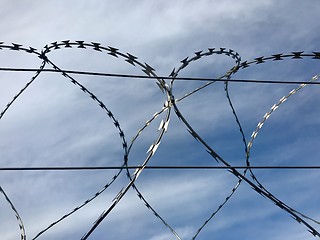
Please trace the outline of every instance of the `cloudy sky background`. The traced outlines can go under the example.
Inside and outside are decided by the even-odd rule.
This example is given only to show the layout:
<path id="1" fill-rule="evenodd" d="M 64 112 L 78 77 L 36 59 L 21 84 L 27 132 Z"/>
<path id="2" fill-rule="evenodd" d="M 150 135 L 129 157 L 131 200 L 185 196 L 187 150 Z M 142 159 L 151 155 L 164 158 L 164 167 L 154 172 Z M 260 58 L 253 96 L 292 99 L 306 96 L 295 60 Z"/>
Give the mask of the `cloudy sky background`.
<path id="1" fill-rule="evenodd" d="M 46 45 L 61 40 L 99 42 L 103 46 L 111 46 L 134 55 L 154 68 L 159 76 L 167 76 L 181 65 L 180 61 L 188 56 L 192 57 L 196 51 L 224 47 L 239 52 L 243 61 L 279 53 L 319 51 L 319 4 L 316 0 L 302 1 L 146 1 L 34 1 L 30 2 L 1 0 L 1 40 L 6 44 L 17 43 L 40 50 Z M 42 73 L 12 106 L 0 121 L 1 167 L 90 166 L 121 166 L 123 159 L 122 144 L 118 132 L 104 111 L 89 97 L 58 73 Z M 202 224 L 223 201 L 237 182 L 236 178 L 226 170 L 151 170 L 145 169 L 135 183 L 145 198 L 183 239 L 191 239 Z M 116 174 L 116 170 L 94 171 L 0 171 L 0 183 L 21 215 L 29 239 L 100 190 Z M 251 154 L 251 165 L 270 166 L 318 165 L 319 147 L 319 86 L 314 85 L 306 87 L 283 104 L 269 119 L 254 142 Z M 197 239 L 315 239 L 304 226 L 296 222 L 285 212 L 252 190 L 246 183 L 242 183 L 227 205 L 212 219 L 199 235 Z M 203 139 L 230 164 L 245 165 L 244 145 L 224 91 L 223 83 L 215 83 L 177 104 L 181 112 Z M 155 84 L 155 80 L 127 79 L 72 75 L 105 103 L 120 123 L 128 142 L 154 113 L 161 109 L 166 97 Z M 132 188 L 89 239 L 144 239 L 159 240 L 177 239 L 144 205 Z M 264 170 L 254 170 L 258 179 L 276 196 L 290 206 L 319 221 L 319 170 Z M 279 85 L 230 83 L 230 95 L 248 141 L 256 125 L 279 99 L 298 85 Z M 205 165 L 220 166 L 188 132 L 183 124 L 172 112 L 169 128 L 149 165 Z M 42 235 L 39 239 L 80 239 L 102 212 L 112 204 L 112 200 L 129 181 L 123 172 L 108 189 L 91 203 Z M 49 59 L 62 69 L 95 71 L 113 73 L 144 74 L 140 69 L 107 54 L 87 49 L 61 49 L 48 54 Z M 307 81 L 320 72 L 318 59 L 294 60 L 288 59 L 249 67 L 234 75 L 234 79 L 250 79 Z M 206 57 L 189 65 L 179 76 L 215 78 L 221 76 L 235 64 L 233 59 L 219 55 Z M 0 72 L 0 109 L 4 107 L 35 73 Z M 158 135 L 157 128 L 165 115 L 161 114 L 139 137 L 132 148 L 129 158 L 129 165 L 140 165 L 146 157 L 146 152 Z M 0 53 L 0 67 L 38 68 L 42 61 L 35 55 L 3 49 Z M 16 219 L 4 197 L 0 195 L 0 225 L 1 239 L 11 240 L 18 239 L 20 234 Z M 174 84 L 173 94 L 178 98 L 204 83 L 180 81 Z M 319 231 L 319 225 L 310 222 Z"/>

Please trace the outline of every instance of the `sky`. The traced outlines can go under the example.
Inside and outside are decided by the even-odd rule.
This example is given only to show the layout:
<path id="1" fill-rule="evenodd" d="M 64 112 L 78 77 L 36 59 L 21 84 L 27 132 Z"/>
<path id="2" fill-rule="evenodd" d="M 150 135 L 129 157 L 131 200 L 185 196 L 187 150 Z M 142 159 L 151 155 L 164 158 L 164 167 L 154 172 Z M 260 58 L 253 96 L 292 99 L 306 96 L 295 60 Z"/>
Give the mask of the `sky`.
<path id="1" fill-rule="evenodd" d="M 316 238 L 307 230 L 314 229 L 320 233 L 319 184 L 320 172 L 316 169 L 254 169 L 244 175 L 244 169 L 237 169 L 238 175 L 225 169 L 130 169 L 128 174 L 135 178 L 133 189 L 125 170 L 21 171 L 2 170 L 11 167 L 91 167 L 122 166 L 127 155 L 128 165 L 165 166 L 246 166 L 246 155 L 252 166 L 318 166 L 320 105 L 318 85 L 308 85 L 292 93 L 300 84 L 268 84 L 228 82 L 228 100 L 224 82 L 214 82 L 185 98 L 182 97 L 207 83 L 203 81 L 164 80 L 166 85 L 161 91 L 155 79 L 105 77 L 70 73 L 67 77 L 58 72 L 41 72 L 18 98 L 14 98 L 37 73 L 0 70 L 0 111 L 6 110 L 0 117 L 0 149 L 1 153 L 0 174 L 0 225 L 1 239 L 10 240 L 22 239 L 16 212 L 23 223 L 27 239 L 58 239 L 75 240 L 86 236 L 90 239 L 202 240 L 223 239 L 303 240 Z M 312 58 L 319 53 L 320 6 L 316 0 L 303 1 L 275 0 L 253 1 L 245 0 L 143 1 L 43 1 L 1 0 L 1 22 L 0 67 L 39 69 L 44 62 L 39 53 L 44 52 L 47 60 L 44 69 L 58 69 L 136 75 L 170 76 L 202 78 L 219 78 L 239 64 L 254 62 L 232 74 L 230 79 L 244 79 L 294 81 L 309 81 L 320 74 L 320 61 Z M 282 207 L 289 209 L 306 223 L 299 223 Z M 98 196 L 75 212 L 68 214 L 99 192 Z M 302 52 L 302 58 L 292 59 L 292 52 Z M 290 55 L 276 62 L 277 54 Z M 251 135 L 257 128 L 256 137 L 252 140 Z M 272 199 L 282 203 L 279 208 Z M 217 209 L 216 214 L 201 228 Z M 90 235 L 85 234 L 96 226 Z M 168 104 L 170 97 L 176 101 Z M 52 225 L 67 214 L 66 218 Z M 260 65 L 257 59 L 265 59 Z M 259 195 L 259 190 L 268 196 Z"/>

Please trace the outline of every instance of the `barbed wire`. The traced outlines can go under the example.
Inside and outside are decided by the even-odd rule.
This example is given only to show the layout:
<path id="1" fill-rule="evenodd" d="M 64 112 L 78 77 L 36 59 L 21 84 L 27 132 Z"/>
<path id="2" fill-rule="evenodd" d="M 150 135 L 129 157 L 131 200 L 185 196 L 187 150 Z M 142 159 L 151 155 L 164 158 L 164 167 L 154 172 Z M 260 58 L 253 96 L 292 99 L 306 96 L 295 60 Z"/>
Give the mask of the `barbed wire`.
<path id="1" fill-rule="evenodd" d="M 309 82 L 268 80 L 230 79 L 239 70 L 255 65 L 264 64 L 268 62 L 289 59 L 302 60 L 307 58 L 320 59 L 320 52 L 305 53 L 301 52 L 292 52 L 288 54 L 276 54 L 266 57 L 258 57 L 251 61 L 243 61 L 238 53 L 231 49 L 221 48 L 209 48 L 203 51 L 195 52 L 193 56 L 183 59 L 180 66 L 176 71 L 175 67 L 168 77 L 158 76 L 150 65 L 139 61 L 138 58 L 128 53 L 122 53 L 119 49 L 94 42 L 74 41 L 67 40 L 59 42 L 54 42 L 47 45 L 40 51 L 32 47 L 25 47 L 19 44 L 13 43 L 9 46 L 0 41 L 0 50 L 12 50 L 34 55 L 42 61 L 40 68 L 0 68 L 0 71 L 21 72 L 35 72 L 35 74 L 23 88 L 13 97 L 0 114 L 0 121 L 11 106 L 37 78 L 41 73 L 48 72 L 59 73 L 94 101 L 112 122 L 118 132 L 123 151 L 123 164 L 119 166 L 107 166 L 77 167 L 73 166 L 49 167 L 1 167 L 0 171 L 45 171 L 102 170 L 110 169 L 119 170 L 99 190 L 80 205 L 74 208 L 63 216 L 54 221 L 31 239 L 37 239 L 53 227 L 84 207 L 112 185 L 125 169 L 129 182 L 117 194 L 109 207 L 105 209 L 81 239 L 86 240 L 114 209 L 132 187 L 136 192 L 138 197 L 143 203 L 171 232 L 176 239 L 183 240 L 177 232 L 150 204 L 135 184 L 141 173 L 146 169 L 226 169 L 239 180 L 216 209 L 214 209 L 193 235 L 192 240 L 196 239 L 201 232 L 206 226 L 226 204 L 231 198 L 243 181 L 250 186 L 253 190 L 272 202 L 280 209 L 286 212 L 299 223 L 304 225 L 312 235 L 320 237 L 319 231 L 306 220 L 310 220 L 314 224 L 320 224 L 320 222 L 291 207 L 272 194 L 258 179 L 252 170 L 257 169 L 319 169 L 320 166 L 253 166 L 249 160 L 253 143 L 259 132 L 272 114 L 277 109 L 286 101 L 307 85 L 318 84 L 319 75 L 314 76 Z M 223 82 L 225 94 L 239 131 L 243 144 L 246 166 L 236 166 L 232 165 L 218 154 L 193 128 L 178 107 L 177 103 L 216 82 Z M 80 75 L 143 79 L 155 79 L 157 85 L 166 97 L 163 107 L 152 116 L 137 132 L 131 142 L 127 141 L 119 122 L 109 108 L 91 91 L 75 79 L 71 74 Z M 258 124 L 248 143 L 227 87 L 229 82 L 269 84 L 299 84 L 299 86 L 280 99 L 278 103 L 274 104 Z M 198 141 L 215 161 L 222 165 L 216 166 L 150 166 L 149 163 L 160 145 L 164 135 L 167 132 L 172 113 L 176 114 L 192 136 Z M 62 69 L 50 59 L 50 53 L 62 49 L 68 50 L 75 48 L 88 51 L 94 51 L 121 59 L 143 71 L 145 75 L 135 75 L 107 73 Z M 236 64 L 219 78 L 198 78 L 178 77 L 179 73 L 194 62 L 215 55 L 222 55 L 232 58 Z M 166 115 L 161 120 L 157 135 L 150 147 L 145 158 L 140 165 L 130 166 L 128 160 L 132 147 L 145 129 L 162 114 Z M 205 81 L 205 84 L 187 93 L 181 98 L 174 98 L 175 83 L 176 80 Z M 25 227 L 17 209 L 1 186 L 0 191 L 10 206 L 17 219 L 20 230 L 21 240 L 27 240 Z M 245 176 L 248 170 L 251 176 Z M 130 168 L 136 171 L 130 173 Z M 50 65 L 50 69 L 44 68 Z"/>

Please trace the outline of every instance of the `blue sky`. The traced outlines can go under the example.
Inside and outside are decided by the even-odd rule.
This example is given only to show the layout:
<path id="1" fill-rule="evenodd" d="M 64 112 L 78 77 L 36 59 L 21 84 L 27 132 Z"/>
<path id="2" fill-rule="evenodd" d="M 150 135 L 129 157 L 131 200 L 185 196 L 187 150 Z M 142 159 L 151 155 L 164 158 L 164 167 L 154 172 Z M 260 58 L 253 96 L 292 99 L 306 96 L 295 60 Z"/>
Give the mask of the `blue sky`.
<path id="1" fill-rule="evenodd" d="M 181 65 L 181 60 L 194 57 L 197 51 L 209 52 L 208 48 L 221 48 L 232 49 L 240 54 L 242 61 L 252 61 L 258 57 L 301 51 L 306 53 L 319 52 L 319 5 L 317 1 L 266 0 L 262 1 L 103 1 L 15 1 L 3 0 L 1 6 L 1 41 L 7 46 L 15 43 L 41 51 L 45 45 L 66 40 L 100 43 L 104 47 L 111 46 L 138 57 L 139 62 L 152 66 L 158 76 L 167 76 Z M 95 101 L 59 73 L 42 72 L 25 92 L 17 99 L 0 120 L 0 133 L 1 167 L 92 166 L 122 166 L 124 152 L 119 132 L 114 123 Z M 226 198 L 239 180 L 227 170 L 159 170 L 144 169 L 136 181 L 136 186 L 147 201 L 156 211 L 179 235 L 181 239 L 192 239 L 199 228 Z M 28 240 L 32 239 L 41 231 L 92 196 L 110 182 L 117 170 L 97 171 L 0 171 L 0 184 L 18 211 L 24 224 Z M 253 143 L 250 154 L 251 165 L 264 166 L 318 165 L 319 100 L 317 84 L 303 88 L 281 105 L 264 124 Z M 240 186 L 224 207 L 218 212 L 195 239 L 248 239 L 283 240 L 314 239 L 306 226 L 293 220 L 290 215 L 252 189 L 245 181 Z M 222 82 L 213 84 L 177 103 L 177 107 L 188 122 L 207 144 L 227 162 L 232 165 L 245 165 L 246 154 L 242 137 L 225 94 Z M 128 143 L 154 114 L 162 109 L 166 99 L 154 80 L 71 75 L 104 103 L 119 123 Z M 134 190 L 130 189 L 88 239 L 144 239 L 157 240 L 178 239 L 141 201 Z M 261 184 L 285 204 L 311 218 L 320 221 L 318 185 L 320 175 L 317 170 L 269 170 L 252 170 Z M 297 85 L 276 85 L 244 83 L 229 83 L 229 93 L 247 141 L 265 114 Z M 148 165 L 200 165 L 224 166 L 212 158 L 201 143 L 193 138 L 172 108 L 168 129 Z M 109 208 L 119 191 L 130 182 L 123 171 L 112 184 L 93 201 L 44 233 L 36 239 L 80 239 L 93 225 L 102 212 Z M 140 67 L 129 65 L 122 57 L 116 58 L 106 52 L 72 47 L 51 51 L 46 56 L 61 69 L 144 75 Z M 319 60 L 308 58 L 298 60 L 289 58 L 282 61 L 270 61 L 239 70 L 232 78 L 245 79 L 308 81 L 319 72 Z M 192 62 L 178 74 L 182 77 L 220 77 L 236 64 L 233 58 L 217 53 Z M 147 157 L 146 151 L 156 140 L 161 132 L 158 128 L 162 120 L 166 118 L 167 111 L 158 116 L 138 137 L 129 152 L 128 165 L 142 164 Z M 0 73 L 0 110 L 4 108 L 35 73 L 6 72 Z M 43 61 L 35 55 L 3 48 L 0 52 L 0 67 L 39 68 Z M 1 239 L 9 240 L 20 239 L 19 227 L 13 212 L 2 193 L 0 197 L 0 225 Z M 172 92 L 176 100 L 205 83 L 200 82 L 175 81 Z M 305 219 L 314 228 L 320 231 L 318 223 Z"/>

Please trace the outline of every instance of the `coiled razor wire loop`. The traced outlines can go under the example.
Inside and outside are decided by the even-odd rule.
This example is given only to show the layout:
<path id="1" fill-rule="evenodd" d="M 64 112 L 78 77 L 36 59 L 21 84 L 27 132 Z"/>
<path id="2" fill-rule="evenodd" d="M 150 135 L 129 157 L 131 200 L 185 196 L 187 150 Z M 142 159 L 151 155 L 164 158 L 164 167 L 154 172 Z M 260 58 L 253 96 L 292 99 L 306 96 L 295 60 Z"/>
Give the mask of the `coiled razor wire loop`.
<path id="1" fill-rule="evenodd" d="M 289 54 L 275 54 L 269 57 L 259 57 L 250 62 L 246 61 L 242 62 L 240 55 L 232 50 L 210 48 L 206 51 L 202 51 L 196 52 L 192 58 L 186 58 L 181 61 L 182 65 L 176 71 L 174 68 L 170 75 L 170 84 L 167 84 L 165 80 L 155 74 L 155 70 L 149 65 L 138 61 L 136 57 L 128 53 L 124 54 L 114 47 L 105 47 L 100 44 L 95 42 L 87 43 L 83 41 L 68 41 L 54 42 L 45 46 L 41 52 L 32 47 L 26 48 L 19 44 L 6 45 L 0 41 L 0 49 L 6 49 L 25 52 L 33 54 L 42 60 L 42 64 L 28 83 L 17 93 L 0 114 L 0 120 L 16 100 L 34 81 L 44 69 L 46 64 L 51 65 L 56 72 L 61 74 L 79 88 L 98 105 L 107 115 L 112 121 L 119 134 L 121 140 L 124 153 L 122 168 L 98 191 L 84 202 L 51 224 L 36 235 L 33 239 L 36 239 L 48 230 L 88 204 L 108 188 L 115 181 L 124 168 L 129 180 L 128 184 L 120 190 L 109 207 L 99 216 L 90 229 L 81 239 L 87 239 L 116 206 L 131 187 L 135 190 L 138 196 L 144 204 L 172 233 L 177 239 L 182 240 L 178 234 L 156 211 L 147 201 L 143 195 L 138 189 L 135 182 L 157 150 L 166 131 L 167 131 L 170 120 L 171 107 L 182 122 L 193 137 L 204 146 L 207 152 L 219 163 L 223 164 L 232 174 L 238 178 L 238 182 L 232 189 L 225 199 L 218 207 L 200 227 L 196 232 L 192 239 L 196 239 L 201 231 L 208 223 L 225 205 L 239 186 L 243 181 L 250 185 L 253 190 L 275 203 L 281 209 L 287 212 L 298 222 L 306 226 L 309 232 L 315 236 L 320 237 L 319 232 L 305 220 L 310 220 L 316 224 L 320 224 L 320 222 L 292 208 L 277 198 L 264 187 L 258 180 L 250 167 L 250 163 L 249 158 L 254 139 L 257 137 L 259 131 L 273 112 L 283 103 L 307 84 L 302 84 L 298 87 L 294 89 L 285 96 L 266 113 L 263 118 L 258 124 L 256 130 L 254 131 L 248 144 L 246 142 L 246 138 L 229 93 L 228 86 L 231 76 L 241 69 L 257 64 L 265 63 L 271 60 L 276 61 L 290 58 L 293 59 L 302 59 L 306 57 L 311 57 L 315 59 L 320 59 L 320 52 L 307 53 L 301 52 L 293 52 Z M 93 50 L 110 55 L 117 58 L 121 58 L 132 65 L 139 67 L 147 76 L 157 79 L 156 83 L 160 89 L 166 96 L 166 100 L 162 109 L 155 113 L 138 131 L 128 146 L 124 132 L 120 126 L 120 124 L 113 114 L 102 101 L 84 86 L 48 58 L 51 52 L 55 50 L 62 49 L 75 48 Z M 177 107 L 177 103 L 212 84 L 215 81 L 210 81 L 186 94 L 180 98 L 175 98 L 173 94 L 173 84 L 179 73 L 182 70 L 191 63 L 209 55 L 221 54 L 229 56 L 235 60 L 236 65 L 218 79 L 223 79 L 225 83 L 225 93 L 233 115 L 238 126 L 244 145 L 246 164 L 247 168 L 241 173 L 233 167 L 206 143 L 191 126 Z M 129 154 L 132 147 L 137 139 L 146 128 L 157 118 L 163 113 L 167 113 L 161 121 L 158 129 L 159 133 L 154 142 L 147 151 L 147 156 L 131 175 L 128 166 Z M 21 240 L 27 240 L 26 232 L 21 218 L 16 208 L 1 186 L 0 191 L 10 206 L 15 215 L 19 225 L 21 236 Z M 310 80 L 311 83 L 319 79 L 319 74 Z M 247 170 L 249 170 L 252 181 L 246 177 Z"/>
<path id="2" fill-rule="evenodd" d="M 47 62 L 43 61 L 39 69 L 36 73 L 26 84 L 12 99 L 6 106 L 2 111 L 0 114 L 0 120 L 1 120 L 7 111 L 12 105 L 21 95 L 35 80 L 39 75 L 40 74 L 42 69 L 45 67 L 46 63 Z M 10 206 L 18 222 L 19 227 L 20 231 L 21 240 L 26 240 L 26 231 L 22 220 L 16 208 L 13 203 L 7 195 L 2 187 L 0 185 L 0 191 Z M 3 42 L 0 42 L 0 50 L 6 49 L 9 50 L 20 51 L 31 54 L 35 54 L 36 56 L 40 57 L 40 53 L 34 48 L 30 47 L 31 48 L 24 48 L 22 45 L 18 44 L 12 43 L 12 45 L 4 45 Z"/>
<path id="3" fill-rule="evenodd" d="M 191 63 L 200 59 L 206 56 L 216 55 L 217 54 L 221 55 L 222 54 L 230 57 L 235 59 L 236 65 L 228 71 L 225 75 L 220 77 L 219 79 L 225 78 L 230 79 L 231 75 L 235 73 L 238 69 L 239 65 L 241 61 L 241 58 L 237 52 L 235 52 L 231 49 L 227 50 L 224 48 L 217 49 L 213 48 L 209 48 L 206 52 L 201 51 L 199 52 L 195 52 L 195 56 L 191 58 L 186 58 L 180 62 L 183 64 L 175 72 L 175 68 L 170 75 L 172 78 L 170 85 L 170 91 L 172 92 L 174 82 L 180 71 L 187 67 Z M 235 186 L 233 187 L 231 191 L 224 200 L 218 207 L 216 210 L 211 213 L 211 214 L 198 229 L 192 239 L 193 240 L 199 235 L 202 230 L 209 222 L 225 205 L 240 185 L 242 179 L 239 179 Z M 233 105 L 229 96 L 228 89 L 228 83 L 226 80 L 225 85 L 225 90 L 228 101 L 234 115 L 239 128 L 241 133 L 245 148 L 246 150 L 246 143 L 244 134 L 239 120 L 234 109 Z M 214 83 L 215 82 L 207 82 L 207 83 L 191 92 L 186 94 L 182 99 L 193 94 L 202 89 Z M 191 135 L 197 139 L 189 129 L 188 129 Z M 176 103 L 179 101 L 175 101 Z M 245 176 L 245 171 L 244 174 Z"/>
<path id="4" fill-rule="evenodd" d="M 294 219 L 300 223 L 302 223 L 309 228 L 309 232 L 316 236 L 320 237 L 319 232 L 315 229 L 308 223 L 299 217 L 297 214 L 305 216 L 288 206 L 278 199 L 268 191 L 259 183 L 256 185 L 245 176 L 247 169 L 245 170 L 244 174 L 241 174 L 213 150 L 197 133 L 191 126 L 184 117 L 179 110 L 177 106 L 173 100 L 173 106 L 175 111 L 177 115 L 180 119 L 186 126 L 191 135 L 198 141 L 204 145 L 208 153 L 215 159 L 219 162 L 223 163 L 226 167 L 230 167 L 229 170 L 233 174 L 240 179 L 238 183 L 233 190 L 235 190 L 239 185 L 241 180 L 243 180 L 249 184 L 255 191 L 269 199 L 274 202 L 277 206 L 291 214 Z M 255 61 L 249 62 L 246 61 L 235 67 L 231 72 L 229 76 L 237 71 L 240 67 L 245 68 L 249 66 L 254 63 L 263 63 L 267 60 L 281 60 L 290 57 L 296 59 L 300 59 L 303 57 L 312 57 L 318 60 L 319 56 L 319 52 L 315 52 L 312 54 L 303 54 L 303 52 L 294 52 L 291 54 L 275 54 L 270 57 L 266 57 L 256 58 Z M 241 133 L 243 137 L 243 142 L 246 143 L 242 129 L 240 123 L 233 107 L 230 99 L 228 96 L 228 90 L 226 85 L 225 89 L 229 102 L 231 108 L 235 117 Z M 189 62 L 186 59 L 182 61 L 184 64 L 182 68 L 186 66 Z M 255 181 L 257 181 L 256 177 L 252 173 L 251 175 Z M 229 200 L 228 196 L 222 206 Z M 251 151 L 246 148 L 246 152 Z M 312 219 L 310 219 L 317 223 L 318 222 Z M 301 88 L 306 84 L 302 84 Z M 198 235 L 196 234 L 193 239 Z M 230 194 L 232 195 L 234 191 Z M 221 49 L 222 51 L 225 49 Z M 249 165 L 247 160 L 247 164 Z M 297 90 L 293 91 L 296 92 Z M 207 222 L 203 223 L 206 224 Z M 248 160 L 248 158 L 245 159 Z"/>
<path id="5" fill-rule="evenodd" d="M 265 114 L 263 118 L 258 124 L 254 132 L 252 133 L 251 138 L 248 144 L 247 150 L 246 165 L 250 167 L 250 160 L 249 162 L 250 155 L 250 151 L 252 148 L 254 140 L 256 139 L 259 132 L 262 128 L 273 112 L 277 109 L 286 101 L 295 94 L 307 85 L 305 84 L 301 84 L 300 86 L 290 91 L 287 95 L 282 97 L 278 102 L 271 107 L 270 111 Z M 320 224 L 320 222 L 311 218 L 300 212 L 286 205 L 285 203 L 281 202 L 281 204 L 285 205 L 291 211 L 297 214 L 306 219 L 310 220 L 316 224 Z M 250 174 L 252 178 L 258 185 L 261 189 L 265 190 L 268 194 L 272 195 L 261 183 L 257 178 L 253 172 L 254 171 L 250 168 L 249 169 L 250 173 Z M 312 78 L 311 78 L 310 82 L 314 81 L 318 81 L 319 75 L 317 75 Z M 299 218 L 295 220 L 299 221 Z"/>
<path id="6" fill-rule="evenodd" d="M 143 195 L 133 183 L 132 187 L 134 188 L 137 193 L 139 198 L 143 201 L 145 206 L 147 206 L 148 209 L 152 211 L 154 215 L 162 221 L 165 226 L 169 228 L 176 238 L 180 240 L 181 238 L 173 228 L 164 220 L 148 202 Z M 208 53 L 197 52 L 195 57 L 188 60 L 188 58 L 187 58 L 182 61 L 183 65 L 177 70 L 176 74 L 174 69 L 170 75 L 173 78 L 177 76 L 178 72 L 188 65 L 191 61 L 195 61 L 199 59 L 204 56 L 209 56 L 215 54 L 221 54 L 221 51 L 214 51 L 214 49 L 209 49 Z M 137 136 L 157 117 L 166 109 L 170 107 L 171 107 L 172 103 L 168 106 L 165 106 L 169 104 L 165 104 L 165 105 L 162 110 L 154 114 L 152 118 L 148 121 L 146 123 L 138 132 L 136 136 L 134 138 L 129 148 L 130 151 L 130 149 Z M 169 124 L 169 119 L 166 121 L 161 120 L 158 130 L 164 129 L 166 132 Z M 212 83 L 208 83 L 201 87 L 196 89 L 193 91 L 187 94 L 183 97 L 177 100 L 182 101 L 186 96 L 189 96 L 193 94 L 203 88 L 213 83 L 211 82 Z M 129 171 L 127 168 L 127 175 L 130 179 L 131 180 L 132 179 L 129 173 Z M 198 234 L 199 233 L 204 226 L 203 226 L 198 230 Z M 165 88 L 167 92 L 168 91 L 172 91 L 167 88 Z M 177 101 L 172 98 L 171 97 L 171 101 Z M 210 221 L 208 219 L 205 223 L 205 224 Z"/>
<path id="7" fill-rule="evenodd" d="M 110 47 L 104 47 L 97 43 L 85 43 L 81 41 L 74 42 L 66 41 L 60 42 L 62 43 L 54 42 L 49 46 L 45 46 L 45 51 L 41 52 L 40 58 L 44 59 L 44 61 L 50 64 L 57 72 L 61 72 L 64 76 L 70 79 L 73 84 L 78 86 L 81 90 L 90 96 L 94 101 L 98 102 L 100 107 L 106 111 L 108 116 L 112 119 L 115 126 L 118 130 L 123 142 L 123 147 L 125 151 L 124 162 L 127 166 L 128 153 L 127 152 L 127 144 L 122 130 L 118 121 L 114 117 L 110 110 L 105 107 L 104 103 L 100 101 L 97 97 L 86 88 L 66 73 L 61 70 L 61 69 L 48 59 L 47 54 L 53 50 L 61 49 L 61 47 L 68 48 L 72 48 L 72 46 L 76 46 L 79 48 L 85 48 L 89 47 L 97 51 L 107 51 L 111 55 L 115 57 L 122 57 L 128 62 L 133 65 L 139 65 L 144 72 L 148 75 L 157 76 L 154 72 L 154 69 L 147 64 L 143 64 L 138 61 L 136 57 L 130 54 L 124 54 L 118 51 L 118 49 Z M 142 168 L 137 168 L 133 175 L 134 175 L 127 187 L 122 189 L 118 194 L 114 200 L 112 205 L 98 218 L 91 229 L 84 235 L 82 239 L 87 239 L 104 218 L 106 217 L 117 204 L 133 184 L 140 174 L 142 172 L 143 168 L 151 158 L 153 156 L 159 145 L 164 132 L 165 132 L 165 128 L 163 128 L 154 144 L 152 144 L 148 150 L 149 154 L 148 156 L 142 165 Z M 98 196 L 108 187 L 113 183 L 120 174 L 122 170 L 121 168 L 118 173 L 112 178 L 111 182 L 107 183 L 101 190 L 96 193 L 92 197 L 88 199 L 81 205 L 75 208 L 71 211 L 56 221 L 51 224 L 46 228 L 42 231 L 36 235 L 35 240 L 37 238 L 49 229 L 69 216 L 83 207 L 94 199 Z M 164 80 L 159 79 L 158 87 L 163 88 Z M 167 113 L 166 119 L 169 119 L 170 113 L 170 109 Z"/>
<path id="8" fill-rule="evenodd" d="M 60 68 L 47 58 L 47 54 L 53 50 L 61 49 L 61 47 L 70 48 L 75 45 L 79 48 L 94 47 L 94 44 L 76 43 L 71 43 L 68 41 L 64 41 L 60 43 L 55 42 L 50 45 L 52 46 L 46 46 L 44 51 L 41 57 L 53 67 L 56 71 L 61 73 L 65 77 L 69 79 L 74 85 L 78 87 L 94 101 L 99 105 L 99 106 L 107 115 L 112 121 L 115 127 L 118 131 L 122 142 L 122 146 L 124 151 L 124 162 L 126 162 L 128 157 L 127 150 L 127 144 L 123 130 L 122 130 L 118 121 L 110 110 L 106 107 L 104 103 L 84 86 L 77 81 L 72 77 L 66 73 L 61 70 Z M 110 181 L 106 183 L 103 187 L 92 196 L 85 201 L 80 205 L 76 207 L 72 210 L 51 224 L 36 235 L 33 239 L 36 239 L 45 232 L 63 220 L 82 208 L 96 198 L 108 188 L 119 176 L 123 169 L 119 169 L 119 171 L 112 177 Z"/>
<path id="9" fill-rule="evenodd" d="M 46 51 L 43 53 L 45 54 L 49 52 L 53 49 L 60 49 L 61 46 L 70 48 L 75 45 L 79 48 L 85 48 L 90 47 L 97 51 L 107 51 L 111 55 L 115 57 L 122 57 L 128 62 L 133 65 L 138 65 L 146 74 L 151 75 L 157 77 L 153 70 L 148 64 L 144 64 L 138 61 L 137 62 L 137 58 L 130 54 L 124 54 L 120 52 L 116 49 L 111 47 L 104 47 L 99 44 L 95 43 L 90 44 L 79 41 L 76 42 L 64 41 L 61 43 L 54 42 L 50 47 L 45 47 Z M 111 211 L 117 204 L 124 195 L 133 184 L 149 160 L 155 152 L 160 142 L 164 132 L 163 130 L 154 144 L 150 147 L 149 151 L 150 153 L 141 168 L 137 168 L 134 174 L 134 178 L 130 182 L 127 187 L 122 189 L 114 200 L 114 202 L 97 220 L 94 224 L 92 228 L 84 235 L 82 239 L 87 239 L 94 230 L 100 223 Z M 109 110 L 105 108 L 103 103 L 99 100 L 82 85 L 63 71 L 49 60 L 47 60 L 58 72 L 62 72 L 62 74 L 70 79 L 74 84 L 79 86 L 85 93 L 89 94 L 92 99 L 98 102 L 100 107 L 104 108 L 107 112 L 109 117 L 113 119 L 115 126 L 119 129 L 119 134 L 123 139 L 123 144 L 126 153 L 124 159 L 124 165 L 127 165 L 128 154 L 126 141 L 125 141 L 123 132 L 120 128 L 118 121 L 113 118 L 113 116 Z M 38 237 L 50 228 L 75 212 L 90 202 L 103 192 L 106 188 L 112 184 L 119 175 L 122 169 L 113 177 L 111 182 L 106 184 L 103 188 L 92 197 L 84 202 L 83 204 L 75 208 L 70 212 L 58 220 L 53 223 L 48 227 L 38 234 L 34 239 Z M 159 87 L 162 87 L 163 81 L 159 80 Z M 169 119 L 170 110 L 165 118 Z M 47 59 L 47 56 L 43 57 Z"/>
<path id="10" fill-rule="evenodd" d="M 271 107 L 270 111 L 265 114 L 263 118 L 258 124 L 255 130 L 252 134 L 249 142 L 247 147 L 246 158 L 246 164 L 249 168 L 245 170 L 249 170 L 251 178 L 255 181 L 260 188 L 267 192 L 268 195 L 274 198 L 276 197 L 268 191 L 261 183 L 257 178 L 250 167 L 250 163 L 249 159 L 250 157 L 250 153 L 255 138 L 257 137 L 258 133 L 263 126 L 274 111 L 278 108 L 291 97 L 307 85 L 307 84 L 303 83 L 296 88 L 291 90 L 287 95 L 282 97 L 278 102 Z M 286 55 L 282 54 L 276 54 L 271 57 L 261 57 L 254 59 L 256 60 L 249 63 L 245 62 L 240 65 L 244 68 L 249 66 L 254 63 L 258 64 L 265 63 L 269 60 L 283 60 L 284 58 L 301 59 L 304 57 L 312 57 L 315 59 L 320 59 L 319 52 L 313 52 L 313 54 L 303 54 L 303 52 L 294 52 Z M 316 224 L 320 224 L 320 222 L 314 219 L 309 217 L 302 213 L 294 209 L 282 202 L 283 201 L 277 200 L 279 201 L 274 203 L 281 208 L 284 206 L 289 210 L 289 214 L 293 212 L 297 214 L 301 217 L 310 220 Z M 313 82 L 318 80 L 319 75 L 315 75 L 317 76 L 312 77 L 309 82 Z M 312 234 L 319 237 L 319 233 L 312 230 L 309 230 Z M 292 216 L 295 220 L 301 223 L 301 219 L 297 218 L 296 216 Z"/>

